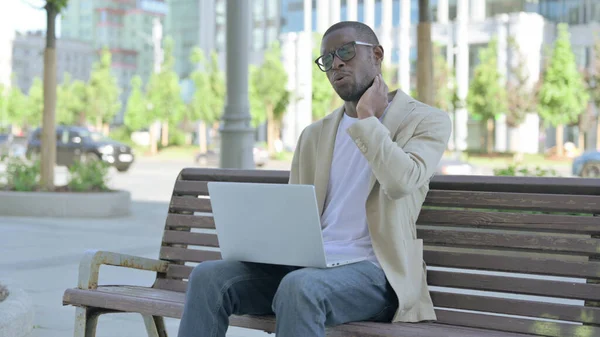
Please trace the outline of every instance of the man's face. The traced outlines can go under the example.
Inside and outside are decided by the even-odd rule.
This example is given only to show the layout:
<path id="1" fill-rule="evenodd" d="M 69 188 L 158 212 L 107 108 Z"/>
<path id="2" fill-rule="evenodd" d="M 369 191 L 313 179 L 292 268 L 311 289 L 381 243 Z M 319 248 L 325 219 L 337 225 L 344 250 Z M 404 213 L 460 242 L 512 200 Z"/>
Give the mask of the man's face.
<path id="1" fill-rule="evenodd" d="M 358 40 L 354 29 L 349 27 L 336 30 L 324 37 L 321 44 L 321 55 L 337 51 L 340 47 L 347 46 L 346 52 L 354 50 L 355 54 L 350 60 L 346 61 L 341 60 L 337 55 L 333 57 L 333 64 L 331 69 L 326 72 L 328 78 L 333 88 L 336 92 L 344 101 L 353 102 L 357 102 L 372 83 L 374 79 L 379 73 L 379 66 L 381 59 L 378 54 L 381 50 L 381 57 L 382 53 L 381 47 L 376 47 L 358 44 L 353 46 L 350 44 Z"/>

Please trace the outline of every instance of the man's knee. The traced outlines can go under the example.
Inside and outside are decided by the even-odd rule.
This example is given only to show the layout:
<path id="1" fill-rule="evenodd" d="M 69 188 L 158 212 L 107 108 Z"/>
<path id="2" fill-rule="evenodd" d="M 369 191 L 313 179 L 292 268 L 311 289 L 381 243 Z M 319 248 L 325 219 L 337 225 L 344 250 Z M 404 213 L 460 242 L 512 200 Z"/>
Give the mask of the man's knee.
<path id="1" fill-rule="evenodd" d="M 204 261 L 194 267 L 189 277 L 189 283 L 188 290 L 203 291 L 201 290 L 215 291 L 214 287 L 221 288 L 228 280 L 228 275 L 231 274 L 231 269 L 237 267 L 232 262 L 220 260 L 213 261 Z"/>
<path id="2" fill-rule="evenodd" d="M 283 278 L 274 297 L 273 304 L 273 311 L 276 312 L 280 310 L 284 305 L 292 305 L 296 306 L 309 305 L 317 305 L 323 300 L 324 296 L 323 288 L 319 279 L 307 269 L 303 269 L 289 274 Z"/>

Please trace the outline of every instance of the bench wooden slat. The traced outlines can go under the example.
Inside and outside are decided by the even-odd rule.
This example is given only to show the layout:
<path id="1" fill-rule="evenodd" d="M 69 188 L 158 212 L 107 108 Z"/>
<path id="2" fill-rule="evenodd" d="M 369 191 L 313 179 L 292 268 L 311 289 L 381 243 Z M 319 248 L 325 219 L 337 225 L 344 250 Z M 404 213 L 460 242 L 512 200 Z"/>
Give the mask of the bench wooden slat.
<path id="1" fill-rule="evenodd" d="M 473 231 L 462 231 L 439 229 L 425 229 L 419 228 L 417 232 L 417 236 L 423 239 L 426 244 L 467 247 L 502 248 L 528 249 L 542 251 L 576 253 L 591 255 L 596 253 L 600 248 L 600 240 L 594 239 L 573 238 L 539 235 L 533 235 L 498 233 L 485 233 Z M 163 242 L 169 244 L 183 244 L 205 246 L 218 247 L 218 239 L 216 234 L 195 233 L 165 230 Z"/>
<path id="2" fill-rule="evenodd" d="M 600 336 L 600 328 L 597 327 L 555 322 L 535 320 L 520 318 L 506 317 L 483 314 L 436 309 L 437 322 L 448 324 L 504 331 L 537 335 L 551 337 L 581 337 Z"/>
<path id="3" fill-rule="evenodd" d="M 153 287 L 153 288 L 166 290 L 178 292 L 185 292 L 187 289 L 187 281 L 185 281 L 174 279 L 163 278 L 159 278 L 155 280 Z"/>
<path id="4" fill-rule="evenodd" d="M 575 196 L 553 195 L 544 195 L 509 193 L 476 192 L 468 191 L 449 191 L 431 190 L 427 195 L 424 205 L 434 206 L 498 209 L 505 209 L 539 211 L 568 212 L 600 213 L 600 196 Z M 177 211 L 204 212 L 211 212 L 210 198 L 198 198 L 186 196 L 174 196 L 171 200 L 170 209 Z"/>
<path id="5" fill-rule="evenodd" d="M 496 176 L 474 175 L 435 175 L 430 182 L 430 189 L 455 190 L 489 191 L 494 192 L 536 193 L 555 194 L 599 195 L 600 195 L 600 179 L 587 179 L 563 177 L 535 177 L 513 176 Z"/>
<path id="6" fill-rule="evenodd" d="M 456 272 L 433 270 L 428 270 L 427 277 L 427 282 L 431 286 L 487 291 L 513 293 L 527 295 L 582 300 L 600 300 L 600 284 L 592 284 L 524 278 Z M 167 270 L 166 277 L 177 279 L 187 279 L 193 268 L 192 266 L 170 264 Z"/>
<path id="7" fill-rule="evenodd" d="M 167 269 L 167 273 L 166 274 L 167 278 L 171 278 L 186 279 L 190 276 L 189 275 L 193 269 L 193 267 L 184 265 L 176 265 L 170 264 Z"/>
<path id="8" fill-rule="evenodd" d="M 511 193 L 503 192 L 454 191 L 441 190 L 430 190 L 426 197 L 424 205 L 466 208 L 503 209 L 537 211 L 564 212 L 600 213 L 600 196 L 574 195 L 544 194 Z"/>
<path id="9" fill-rule="evenodd" d="M 204 168 L 200 169 L 194 168 L 184 168 L 180 174 L 179 180 L 206 181 L 224 181 L 245 182 L 274 183 L 287 184 L 289 180 L 289 171 L 285 170 L 251 170 L 229 169 L 218 169 Z"/>
<path id="10" fill-rule="evenodd" d="M 527 295 L 582 300 L 600 300 L 600 284 L 591 284 L 571 282 L 502 276 L 455 272 L 435 270 L 428 270 L 427 277 L 427 281 L 430 286 L 434 286 L 465 289 L 522 294 Z M 166 274 L 173 273 L 174 277 L 187 277 L 192 268 L 187 266 L 172 266 L 178 268 L 172 271 L 170 266 Z"/>
<path id="11" fill-rule="evenodd" d="M 178 262 L 200 262 L 210 260 L 217 260 L 221 259 L 221 254 L 217 251 L 206 250 L 200 249 L 189 249 L 174 247 L 163 246 L 160 251 L 159 258 L 163 260 L 168 260 Z"/>
<path id="12" fill-rule="evenodd" d="M 167 215 L 166 223 L 166 227 L 169 228 L 181 227 L 205 229 L 215 229 L 214 217 L 210 216 L 183 214 L 177 214 L 171 213 Z"/>
<path id="13" fill-rule="evenodd" d="M 210 199 L 205 198 L 185 197 L 176 197 L 171 198 L 170 209 L 173 211 L 198 212 L 206 212 L 210 213 L 212 210 Z"/>
<path id="14" fill-rule="evenodd" d="M 216 234 L 202 233 L 194 233 L 181 231 L 177 231 L 165 230 L 163 238 L 163 242 L 167 244 L 181 244 L 201 246 L 215 247 L 219 247 L 218 238 Z"/>
<path id="15" fill-rule="evenodd" d="M 582 234 L 595 234 L 600 233 L 600 218 L 591 216 L 558 215 L 556 214 L 532 214 L 500 212 L 491 212 L 467 210 L 457 210 L 431 209 L 423 208 L 418 217 L 417 224 L 430 224 L 452 226 L 479 227 L 487 228 L 492 227 L 520 230 L 528 230 L 554 232 L 564 232 Z"/>
<path id="16" fill-rule="evenodd" d="M 594 308 L 581 306 L 522 300 L 484 296 L 461 294 L 435 291 L 431 291 L 432 300 L 436 307 L 468 310 L 482 312 L 488 312 L 511 315 L 541 318 L 551 318 L 557 320 L 596 324 L 600 322 L 600 308 Z"/>
<path id="17" fill-rule="evenodd" d="M 594 278 L 600 275 L 600 262 L 582 261 L 569 261 L 556 258 L 547 258 L 524 256 L 508 256 L 479 253 L 472 253 L 434 250 L 429 247 L 424 248 L 424 261 L 431 266 L 459 268 L 509 272 L 555 276 Z M 182 262 L 198 262 L 221 259 L 220 252 L 197 249 L 189 249 L 174 247 L 162 247 L 160 253 L 160 259 Z"/>
<path id="18" fill-rule="evenodd" d="M 209 194 L 207 185 L 207 181 L 193 181 L 179 180 L 175 182 L 173 194 L 176 195 L 181 195 L 208 196 Z"/>
<path id="19" fill-rule="evenodd" d="M 158 315 L 177 319 L 181 317 L 184 305 L 184 294 L 160 289 L 141 287 L 127 287 L 123 289 L 117 289 L 120 287 L 101 287 L 96 290 L 67 289 L 63 297 L 63 304 L 71 304 L 107 308 L 121 312 L 135 312 L 150 315 Z M 476 329 L 468 327 L 452 326 L 435 323 L 407 323 L 385 324 L 370 322 L 355 322 L 327 329 L 327 337 L 345 337 L 350 336 L 373 337 L 510 337 L 528 337 L 525 335 Z M 256 316 L 252 315 L 238 316 L 230 316 L 230 325 L 273 333 L 275 329 L 275 319 L 273 315 Z"/>
<path id="20" fill-rule="evenodd" d="M 480 230 L 453 230 L 440 228 L 438 229 L 429 229 L 417 228 L 417 236 L 423 239 L 426 244 L 471 247 L 493 248 L 514 249 L 528 249 L 542 251 L 573 253 L 587 254 L 588 255 L 597 254 L 600 250 L 600 240 L 595 239 L 545 235 L 547 234 L 495 233 L 484 232 Z"/>
<path id="21" fill-rule="evenodd" d="M 424 252 L 424 259 L 427 264 L 431 266 L 497 271 L 554 276 L 593 278 L 600 276 L 600 263 L 596 262 L 582 261 L 570 261 L 554 258 L 523 256 L 515 256 L 497 255 L 473 252 L 459 252 L 439 250 L 435 250 L 425 247 Z"/>

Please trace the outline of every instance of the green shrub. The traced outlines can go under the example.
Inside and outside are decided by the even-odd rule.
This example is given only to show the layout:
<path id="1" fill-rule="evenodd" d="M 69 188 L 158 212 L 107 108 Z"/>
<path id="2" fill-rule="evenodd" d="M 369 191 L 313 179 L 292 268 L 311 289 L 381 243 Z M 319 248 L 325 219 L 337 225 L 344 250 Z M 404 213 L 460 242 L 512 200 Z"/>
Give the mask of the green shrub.
<path id="1" fill-rule="evenodd" d="M 136 144 L 132 141 L 131 136 L 132 132 L 125 126 L 119 126 L 119 127 L 112 129 L 109 134 L 109 138 L 110 138 L 116 141 L 121 142 L 130 146 L 132 146 Z"/>
<path id="2" fill-rule="evenodd" d="M 525 166 L 521 166 L 512 164 L 505 168 L 494 169 L 494 176 L 525 176 L 544 177 L 551 176 L 555 177 L 559 174 L 553 169 L 543 169 L 538 166 L 535 167 L 535 169 L 531 170 Z"/>
<path id="3" fill-rule="evenodd" d="M 95 161 L 81 162 L 77 161 L 73 165 L 69 167 L 69 180 L 67 185 L 70 190 L 75 192 L 108 191 L 107 182 L 108 178 L 109 166 L 107 163 L 100 161 Z"/>
<path id="4" fill-rule="evenodd" d="M 180 130 L 173 128 L 169 130 L 169 146 L 182 146 L 187 145 L 186 142 L 186 133 Z"/>
<path id="5" fill-rule="evenodd" d="M 34 191 L 39 186 L 40 174 L 40 161 L 29 163 L 19 158 L 0 158 L 0 162 L 2 162 L 7 166 L 4 174 L 0 174 L 0 178 L 6 181 L 4 188 L 9 190 L 20 191 Z"/>

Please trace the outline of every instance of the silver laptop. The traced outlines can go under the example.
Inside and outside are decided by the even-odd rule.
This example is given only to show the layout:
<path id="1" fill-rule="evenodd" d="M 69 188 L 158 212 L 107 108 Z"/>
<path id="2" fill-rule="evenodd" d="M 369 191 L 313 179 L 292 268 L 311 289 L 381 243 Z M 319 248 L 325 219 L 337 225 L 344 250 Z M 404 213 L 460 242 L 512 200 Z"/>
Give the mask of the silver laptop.
<path id="1" fill-rule="evenodd" d="M 338 266 L 365 260 L 367 257 L 325 256 L 321 225 L 314 186 L 310 185 L 218 182 L 209 182 L 208 187 L 222 258 L 228 260 L 306 267 L 326 268 Z"/>

